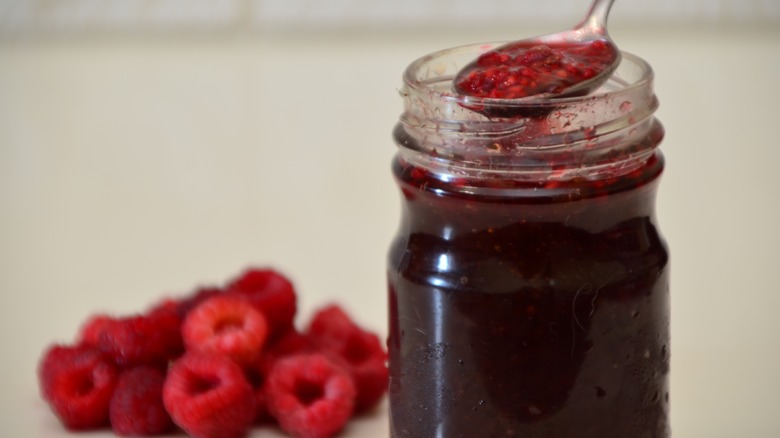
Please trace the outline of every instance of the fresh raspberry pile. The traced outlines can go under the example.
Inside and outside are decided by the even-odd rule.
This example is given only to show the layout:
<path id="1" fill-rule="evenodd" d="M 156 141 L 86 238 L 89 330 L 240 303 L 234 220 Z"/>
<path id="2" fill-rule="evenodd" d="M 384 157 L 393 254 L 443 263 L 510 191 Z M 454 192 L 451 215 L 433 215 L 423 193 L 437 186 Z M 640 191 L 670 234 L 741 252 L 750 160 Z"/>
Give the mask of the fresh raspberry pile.
<path id="1" fill-rule="evenodd" d="M 41 395 L 68 430 L 91 430 L 111 427 L 118 436 L 144 436 L 168 433 L 178 428 L 195 438 L 240 438 L 255 424 L 276 424 L 292 436 L 302 438 L 328 438 L 340 432 L 352 416 L 366 412 L 377 406 L 388 387 L 387 352 L 376 335 L 361 328 L 336 304 L 319 309 L 304 330 L 295 329 L 297 298 L 292 282 L 275 270 L 251 268 L 221 287 L 201 288 L 184 297 L 164 300 L 142 314 L 118 317 L 105 314 L 95 315 L 86 320 L 73 344 L 49 346 L 38 364 L 38 375 Z"/>

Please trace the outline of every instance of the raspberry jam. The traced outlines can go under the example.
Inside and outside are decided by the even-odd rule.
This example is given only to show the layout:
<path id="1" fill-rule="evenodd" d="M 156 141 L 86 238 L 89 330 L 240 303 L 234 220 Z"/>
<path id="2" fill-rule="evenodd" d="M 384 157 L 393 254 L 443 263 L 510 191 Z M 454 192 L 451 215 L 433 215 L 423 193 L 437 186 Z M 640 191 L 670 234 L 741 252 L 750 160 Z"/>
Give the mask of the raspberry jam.
<path id="1" fill-rule="evenodd" d="M 658 148 L 664 129 L 652 115 L 658 103 L 652 91 L 652 71 L 644 61 L 628 53 L 609 82 L 590 96 L 530 102 L 492 99 L 465 100 L 450 91 L 455 72 L 483 48 L 479 45 L 437 52 L 413 63 L 404 75 L 405 110 L 393 134 L 399 147 L 392 169 L 403 196 L 401 225 L 389 251 L 389 284 L 390 424 L 392 437 L 570 437 L 585 438 L 668 437 L 669 307 L 669 255 L 655 218 L 655 196 L 664 161 Z M 535 117 L 486 117 L 499 114 L 540 114 Z M 471 111 L 470 104 L 498 111 Z"/>
<path id="2" fill-rule="evenodd" d="M 509 99 L 521 98 L 543 93 L 560 93 L 571 86 L 592 78 L 610 67 L 619 55 L 616 46 L 607 40 L 597 40 L 582 43 L 534 44 L 523 42 L 510 44 L 488 51 L 466 66 L 454 79 L 455 89 L 458 93 L 470 96 Z"/>

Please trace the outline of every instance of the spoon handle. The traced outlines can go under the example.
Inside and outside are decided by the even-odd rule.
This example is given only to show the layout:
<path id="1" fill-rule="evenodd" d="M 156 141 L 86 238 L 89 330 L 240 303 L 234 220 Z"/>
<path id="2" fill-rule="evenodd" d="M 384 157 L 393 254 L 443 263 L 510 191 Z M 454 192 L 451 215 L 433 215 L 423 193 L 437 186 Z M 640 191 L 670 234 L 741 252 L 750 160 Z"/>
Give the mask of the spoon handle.
<path id="1" fill-rule="evenodd" d="M 589 28 L 591 32 L 595 32 L 601 34 L 606 34 L 607 32 L 606 28 L 607 20 L 610 9 L 614 2 L 614 0 L 593 0 L 590 9 L 586 15 L 585 19 L 578 25 L 578 28 Z"/>

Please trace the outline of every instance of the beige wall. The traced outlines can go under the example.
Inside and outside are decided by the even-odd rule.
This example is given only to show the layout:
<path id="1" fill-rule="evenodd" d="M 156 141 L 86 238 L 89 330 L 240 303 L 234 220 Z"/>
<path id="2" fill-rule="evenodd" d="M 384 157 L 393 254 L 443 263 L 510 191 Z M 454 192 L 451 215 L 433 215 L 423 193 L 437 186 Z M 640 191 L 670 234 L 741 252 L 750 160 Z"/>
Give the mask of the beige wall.
<path id="1" fill-rule="evenodd" d="M 290 273 L 300 290 L 301 322 L 319 305 L 337 299 L 364 324 L 385 334 L 384 254 L 398 222 L 399 199 L 388 169 L 394 146 L 389 135 L 402 107 L 397 91 L 401 72 L 412 59 L 445 46 L 545 32 L 546 24 L 517 28 L 510 26 L 379 33 L 356 29 L 342 32 L 234 35 L 78 36 L 67 38 L 0 38 L 0 326 L 0 351 L 4 352 L 0 386 L 0 428 L 6 437 L 55 438 L 66 437 L 38 398 L 34 370 L 39 353 L 49 342 L 70 340 L 86 316 L 99 310 L 120 313 L 137 312 L 164 294 L 181 294 L 200 283 L 221 282 L 248 264 L 269 264 Z M 659 197 L 659 219 L 672 251 L 673 335 L 672 413 L 675 438 L 780 437 L 777 395 L 780 391 L 780 291 L 777 278 L 780 242 L 780 144 L 777 132 L 780 27 L 773 25 L 738 26 L 630 25 L 613 16 L 614 35 L 620 46 L 649 60 L 657 72 L 658 115 L 668 130 L 662 146 L 668 162 Z M 386 437 L 386 417 L 382 411 L 361 421 L 345 438 Z M 278 436 L 265 430 L 251 438 Z"/>
<path id="2" fill-rule="evenodd" d="M 0 32 L 20 33 L 82 31 L 86 30 L 135 31 L 154 29 L 167 31 L 182 30 L 207 32 L 231 30 L 266 31 L 270 29 L 337 29 L 345 27 L 377 29 L 392 29 L 402 27 L 463 27 L 548 23 L 552 24 L 573 22 L 583 14 L 589 2 L 585 0 L 418 0 L 411 1 L 375 0 L 62 0 L 0 0 Z M 776 0 L 620 0 L 613 7 L 613 16 L 616 21 L 635 24 L 712 23 L 722 24 L 747 23 L 780 23 L 780 3 Z"/>

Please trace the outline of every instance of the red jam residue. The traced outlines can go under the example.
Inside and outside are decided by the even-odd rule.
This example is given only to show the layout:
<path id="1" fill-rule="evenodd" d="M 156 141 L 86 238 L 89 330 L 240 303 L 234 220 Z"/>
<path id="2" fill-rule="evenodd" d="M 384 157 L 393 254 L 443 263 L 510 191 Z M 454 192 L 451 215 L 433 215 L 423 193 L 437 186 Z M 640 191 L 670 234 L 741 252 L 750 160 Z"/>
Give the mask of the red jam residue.
<path id="1" fill-rule="evenodd" d="M 517 99 L 545 93 L 559 94 L 572 86 L 594 77 L 611 66 L 618 57 L 617 47 L 603 39 L 579 44 L 564 43 L 555 45 L 530 45 L 525 42 L 511 43 L 485 53 L 461 70 L 455 79 L 455 89 L 459 94 L 476 97 L 485 98 Z"/>

